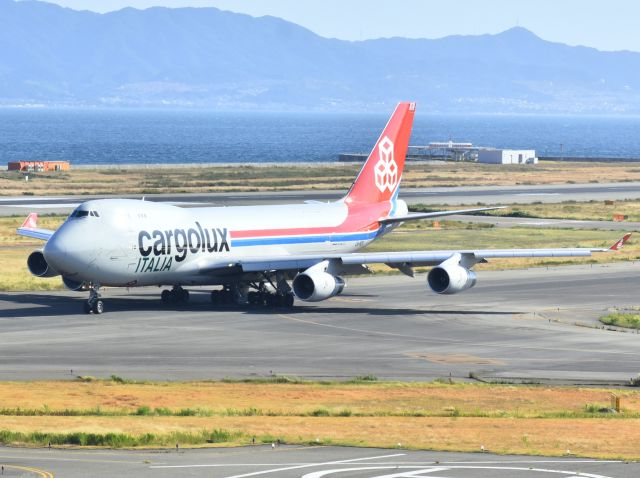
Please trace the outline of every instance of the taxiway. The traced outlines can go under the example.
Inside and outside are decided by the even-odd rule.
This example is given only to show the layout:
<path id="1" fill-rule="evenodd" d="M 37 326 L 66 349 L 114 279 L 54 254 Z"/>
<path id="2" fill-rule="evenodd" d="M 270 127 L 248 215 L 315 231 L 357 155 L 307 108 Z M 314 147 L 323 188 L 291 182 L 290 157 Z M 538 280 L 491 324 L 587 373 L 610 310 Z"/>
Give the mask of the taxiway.
<path id="1" fill-rule="evenodd" d="M 294 309 L 228 308 L 214 311 L 207 290 L 194 289 L 189 305 L 168 307 L 159 300 L 160 288 L 105 290 L 106 313 L 100 316 L 82 314 L 83 293 L 63 292 L 0 293 L 0 380 L 63 379 L 83 375 L 107 377 L 113 374 L 134 379 L 184 380 L 283 375 L 323 379 L 341 379 L 372 373 L 382 379 L 428 380 L 440 377 L 468 378 L 470 374 L 485 379 L 540 381 L 559 383 L 622 384 L 640 372 L 639 334 L 601 329 L 596 319 L 611 307 L 637 306 L 637 292 L 640 286 L 640 264 L 619 263 L 601 266 L 592 265 L 512 271 L 480 272 L 477 287 L 456 296 L 439 296 L 427 290 L 424 275 L 413 279 L 398 275 L 350 279 L 344 295 L 316 304 L 298 302 Z"/>
<path id="2" fill-rule="evenodd" d="M 424 477 L 457 478 L 545 478 L 556 476 L 560 478 L 584 477 L 595 478 L 632 478 L 640 475 L 640 464 L 608 460 L 514 456 L 498 456 L 487 453 L 457 453 L 356 448 L 279 446 L 273 449 L 268 445 L 242 448 L 189 450 L 176 452 L 172 450 L 151 450 L 139 451 L 117 450 L 45 450 L 0 448 L 0 463 L 4 463 L 6 476 L 75 477 L 111 477 L 116 476 L 161 477 L 203 476 L 219 478 L 277 477 L 282 478 L 369 478 L 415 478 Z"/>

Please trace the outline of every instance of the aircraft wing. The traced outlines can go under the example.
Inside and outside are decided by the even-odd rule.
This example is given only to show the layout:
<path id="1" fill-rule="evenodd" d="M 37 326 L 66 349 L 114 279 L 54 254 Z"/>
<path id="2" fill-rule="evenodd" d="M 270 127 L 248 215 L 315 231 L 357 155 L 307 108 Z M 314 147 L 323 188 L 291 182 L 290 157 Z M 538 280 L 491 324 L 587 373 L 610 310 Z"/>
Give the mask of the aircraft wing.
<path id="1" fill-rule="evenodd" d="M 378 222 L 384 224 L 426 219 L 462 214 L 487 211 L 501 209 L 503 209 L 507 206 L 497 206 L 493 207 L 488 207 L 446 211 L 440 211 L 421 213 L 413 213 L 401 216 L 390 216 L 379 220 Z"/>
<path id="2" fill-rule="evenodd" d="M 23 223 L 21 227 L 16 230 L 17 234 L 23 236 L 48 241 L 55 231 L 41 228 L 37 228 L 37 220 L 38 216 L 37 213 L 30 213 Z"/>
<path id="3" fill-rule="evenodd" d="M 271 271 L 290 271 L 303 270 L 323 261 L 330 261 L 339 269 L 343 269 L 343 274 L 367 272 L 361 267 L 370 264 L 384 264 L 397 269 L 408 275 L 413 275 L 412 267 L 419 266 L 435 266 L 456 255 L 460 255 L 460 261 L 466 268 L 490 259 L 509 258 L 566 257 L 582 257 L 589 256 L 594 253 L 618 251 L 628 240 L 632 233 L 627 233 L 608 248 L 571 248 L 527 249 L 448 250 L 391 252 L 355 253 L 319 255 L 307 255 L 265 258 L 265 257 L 248 258 L 232 263 L 200 263 L 199 273 L 219 273 L 223 270 L 231 270 L 240 271 L 245 273 Z"/>

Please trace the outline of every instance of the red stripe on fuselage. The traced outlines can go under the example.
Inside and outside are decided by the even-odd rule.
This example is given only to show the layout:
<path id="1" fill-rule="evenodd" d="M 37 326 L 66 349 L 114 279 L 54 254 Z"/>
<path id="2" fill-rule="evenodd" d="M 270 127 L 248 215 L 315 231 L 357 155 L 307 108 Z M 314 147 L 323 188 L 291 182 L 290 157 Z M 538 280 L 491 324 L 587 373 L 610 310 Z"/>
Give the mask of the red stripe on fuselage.
<path id="1" fill-rule="evenodd" d="M 391 209 L 391 202 L 384 202 L 375 204 L 346 204 L 348 211 L 347 216 L 344 222 L 337 226 L 294 228 L 239 230 L 230 232 L 231 237 L 235 239 L 246 238 L 280 236 L 292 236 L 303 235 L 324 234 L 358 232 L 369 232 L 377 229 L 381 226 L 378 221 L 380 218 L 387 217 Z"/>

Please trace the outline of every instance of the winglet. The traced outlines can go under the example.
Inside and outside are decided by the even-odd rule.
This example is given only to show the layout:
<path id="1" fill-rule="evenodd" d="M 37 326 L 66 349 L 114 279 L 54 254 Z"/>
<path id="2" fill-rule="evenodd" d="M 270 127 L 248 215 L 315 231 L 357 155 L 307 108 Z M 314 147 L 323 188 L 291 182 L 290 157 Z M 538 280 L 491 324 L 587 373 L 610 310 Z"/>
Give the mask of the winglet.
<path id="1" fill-rule="evenodd" d="M 608 249 L 612 251 L 617 251 L 621 249 L 626 243 L 629 239 L 631 235 L 631 233 L 627 233 Z"/>
<path id="2" fill-rule="evenodd" d="M 31 212 L 27 217 L 23 223 L 21 227 L 22 228 L 34 229 L 37 228 L 37 224 L 38 214 L 34 212 Z"/>

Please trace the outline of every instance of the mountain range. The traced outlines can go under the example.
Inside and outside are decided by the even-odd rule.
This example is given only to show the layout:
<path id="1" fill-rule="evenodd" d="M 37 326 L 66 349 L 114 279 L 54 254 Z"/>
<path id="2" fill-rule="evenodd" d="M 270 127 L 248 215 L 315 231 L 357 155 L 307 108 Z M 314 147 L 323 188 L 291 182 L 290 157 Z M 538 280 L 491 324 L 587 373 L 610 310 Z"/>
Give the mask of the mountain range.
<path id="1" fill-rule="evenodd" d="M 495 35 L 451 36 L 439 39 L 390 38 L 352 42 L 325 38 L 297 25 L 275 17 L 255 17 L 208 8 L 151 8 L 144 10 L 129 8 L 103 14 L 86 11 L 77 11 L 38 1 L 0 0 L 0 105 L 189 107 L 227 110 L 384 111 L 400 99 L 417 100 L 426 111 L 444 113 L 543 113 L 640 114 L 640 52 L 603 52 L 592 48 L 548 42 L 520 26 Z"/>

